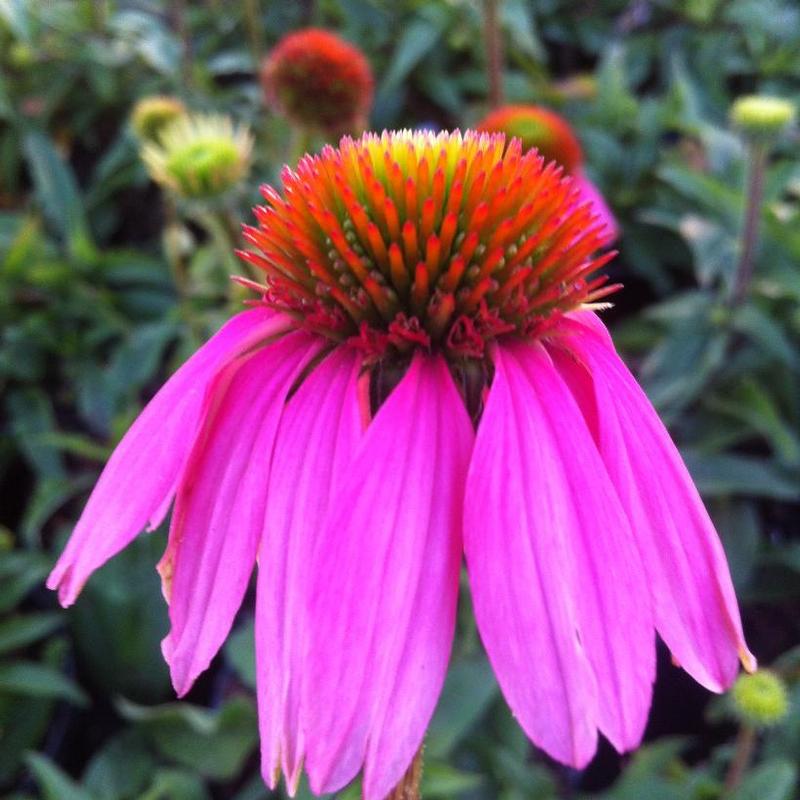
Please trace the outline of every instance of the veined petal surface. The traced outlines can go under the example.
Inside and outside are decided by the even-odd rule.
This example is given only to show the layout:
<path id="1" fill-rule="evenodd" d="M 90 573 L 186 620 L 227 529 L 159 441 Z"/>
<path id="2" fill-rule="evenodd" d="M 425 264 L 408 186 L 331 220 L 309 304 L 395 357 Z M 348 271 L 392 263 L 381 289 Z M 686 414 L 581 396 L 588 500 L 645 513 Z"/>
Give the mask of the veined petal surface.
<path id="1" fill-rule="evenodd" d="M 218 371 L 232 358 L 261 341 L 278 334 L 287 328 L 287 319 L 265 308 L 256 308 L 235 316 L 172 376 L 144 409 L 113 452 L 94 489 L 67 545 L 46 583 L 50 589 L 58 588 L 60 602 L 66 607 L 73 603 L 90 574 L 127 545 L 142 531 L 155 529 L 164 518 L 175 491 L 178 480 L 197 433 L 207 387 Z"/>
<path id="2" fill-rule="evenodd" d="M 320 350 L 322 340 L 300 331 L 286 336 L 227 368 L 231 374 L 219 376 L 219 397 L 210 405 L 178 490 L 167 549 L 158 567 L 169 606 L 171 629 L 162 646 L 177 694 L 186 694 L 198 674 L 206 668 L 228 634 L 253 570 L 258 543 L 263 529 L 268 480 L 274 442 L 287 394 L 304 366 Z"/>
<path id="3" fill-rule="evenodd" d="M 313 370 L 287 404 L 278 432 L 269 483 L 265 525 L 259 550 L 256 619 L 256 650 L 260 736 L 264 779 L 274 788 L 282 768 L 291 792 L 298 783 L 304 752 L 304 733 L 300 727 L 301 682 L 308 621 L 305 616 L 310 583 L 309 564 L 316 540 L 322 530 L 330 502 L 349 475 L 350 464 L 362 433 L 357 393 L 361 356 L 354 348 L 337 348 Z"/>
<path id="4" fill-rule="evenodd" d="M 623 752 L 639 746 L 647 720 L 655 675 L 655 635 L 649 592 L 631 527 L 577 403 L 542 345 L 520 344 L 509 348 L 525 372 L 536 398 L 529 406 L 530 414 L 536 414 L 541 438 L 548 438 L 572 499 L 573 525 L 565 531 L 578 572 L 577 602 L 581 640 L 594 670 L 598 689 L 598 726 L 618 751 Z"/>
<path id="5" fill-rule="evenodd" d="M 679 664 L 708 689 L 719 692 L 730 686 L 736 676 L 738 658 L 749 669 L 755 669 L 755 661 L 744 640 L 739 612 L 724 552 L 712 523 L 689 474 L 666 429 L 641 388 L 608 341 L 588 326 L 565 320 L 564 350 L 552 349 L 560 371 L 588 418 L 594 421 L 597 444 L 631 523 L 651 591 L 656 627 Z"/>
<path id="6" fill-rule="evenodd" d="M 581 768 L 587 764 L 597 748 L 598 689 L 594 671 L 579 634 L 580 610 L 577 600 L 580 590 L 580 572 L 571 547 L 576 535 L 572 496 L 551 429 L 541 424 L 545 415 L 521 365 L 501 346 L 493 350 L 495 374 L 477 434 L 465 493 L 464 544 L 477 624 L 488 655 L 510 707 L 530 739 L 555 759 Z"/>
<path id="7" fill-rule="evenodd" d="M 382 800 L 402 776 L 419 747 L 443 683 L 454 631 L 461 544 L 461 516 L 464 482 L 474 433 L 443 358 L 417 354 L 405 376 L 376 414 L 366 432 L 346 479 L 339 489 L 313 563 L 313 589 L 309 605 L 312 624 L 303 705 L 306 733 L 306 764 L 313 792 L 333 792 L 351 780 L 364 764 L 364 800 Z"/>

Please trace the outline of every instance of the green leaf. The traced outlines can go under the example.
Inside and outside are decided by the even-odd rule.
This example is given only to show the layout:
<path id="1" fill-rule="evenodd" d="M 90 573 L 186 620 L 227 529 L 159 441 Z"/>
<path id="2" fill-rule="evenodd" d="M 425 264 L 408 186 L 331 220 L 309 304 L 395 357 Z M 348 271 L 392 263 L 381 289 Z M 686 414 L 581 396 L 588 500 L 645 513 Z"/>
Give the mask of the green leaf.
<path id="1" fill-rule="evenodd" d="M 450 800 L 465 792 L 476 789 L 483 781 L 483 777 L 479 774 L 462 771 L 448 764 L 440 762 L 429 762 L 424 765 L 421 787 L 421 794 L 424 798 Z"/>
<path id="2" fill-rule="evenodd" d="M 163 756 L 178 764 L 197 769 L 204 775 L 217 779 L 229 779 L 237 775 L 257 744 L 258 738 L 256 712 L 251 700 L 243 696 L 235 696 L 227 701 L 218 711 L 212 712 L 184 703 L 175 703 L 153 707 L 139 706 L 123 700 L 119 703 L 120 712 L 130 720 L 136 722 Z"/>
<path id="3" fill-rule="evenodd" d="M 209 800 L 210 796 L 201 779 L 195 774 L 186 771 L 174 769 L 162 769 L 157 772 L 149 789 L 138 798 L 138 800 Z"/>
<path id="4" fill-rule="evenodd" d="M 691 474 L 701 493 L 709 497 L 733 495 L 763 497 L 780 500 L 797 500 L 800 495 L 800 484 L 792 480 L 767 459 L 755 457 L 724 454 L 707 455 L 684 449 L 682 454 Z"/>
<path id="5" fill-rule="evenodd" d="M 51 517 L 68 501 L 91 487 L 94 482 L 94 476 L 84 473 L 66 479 L 54 478 L 46 478 L 38 481 L 29 499 L 28 504 L 20 524 L 19 534 L 21 539 L 28 545 L 38 545 L 42 529 Z"/>
<path id="6" fill-rule="evenodd" d="M 493 700 L 497 695 L 498 689 L 491 667 L 484 657 L 455 662 L 450 667 L 444 687 L 426 738 L 426 753 L 434 757 L 443 758 L 450 754 L 455 747 L 484 714 Z"/>
<path id="7" fill-rule="evenodd" d="M 52 141 L 43 132 L 31 131 L 24 135 L 23 145 L 37 194 L 46 214 L 67 245 L 70 254 L 80 260 L 91 261 L 95 254 L 95 250 L 92 242 L 78 185 L 71 169 L 61 157 Z"/>
<path id="8" fill-rule="evenodd" d="M 134 730 L 125 730 L 107 741 L 100 750 L 94 754 L 83 775 L 83 783 L 99 800 L 118 800 L 122 798 L 139 798 L 149 784 L 156 766 L 156 761 L 147 749 L 146 739 L 141 732 Z"/>
<path id="9" fill-rule="evenodd" d="M 34 776 L 42 792 L 43 800 L 96 800 L 91 794 L 82 788 L 74 781 L 59 767 L 44 755 L 37 753 L 29 753 L 26 758 L 26 762 Z"/>
<path id="10" fill-rule="evenodd" d="M 41 477 L 63 478 L 65 474 L 63 460 L 58 452 L 40 445 L 37 438 L 53 431 L 55 427 L 55 419 L 51 401 L 42 389 L 27 388 L 10 392 L 6 401 L 11 424 L 11 430 L 18 446 L 30 464 Z"/>
<path id="11" fill-rule="evenodd" d="M 17 660 L 10 662 L 0 662 L 0 693 L 46 698 L 54 698 L 66 700 L 78 706 L 85 706 L 89 703 L 87 696 L 77 685 L 58 670 L 35 662 Z"/>
<path id="12" fill-rule="evenodd" d="M 109 695 L 120 694 L 140 702 L 155 703 L 172 696 L 168 672 L 161 655 L 160 642 L 168 631 L 167 609 L 160 592 L 160 585 L 155 566 L 164 549 L 165 536 L 162 530 L 138 538 L 128 547 L 94 574 L 71 610 L 69 618 L 77 656 L 82 669 L 93 685 Z"/>
<path id="13" fill-rule="evenodd" d="M 39 612 L 13 617 L 0 621 L 0 655 L 26 646 L 46 636 L 60 626 L 63 621 L 63 615 L 59 613 L 45 612 Z"/>
<path id="14" fill-rule="evenodd" d="M 760 765 L 751 771 L 737 790 L 730 795 L 730 800 L 789 800 L 794 797 L 794 790 L 797 780 L 797 766 L 779 758 Z"/>
<path id="15" fill-rule="evenodd" d="M 43 583 L 50 569 L 51 559 L 43 553 L 20 551 L 11 552 L 0 552 L 0 614 L 9 611 L 36 586 Z"/>
<path id="16" fill-rule="evenodd" d="M 254 630 L 254 621 L 249 619 L 238 627 L 228 638 L 224 649 L 225 653 L 240 681 L 248 688 L 255 689 L 256 685 L 256 676 Z"/>
<path id="17" fill-rule="evenodd" d="M 0 752 L 0 786 L 9 784 L 22 767 L 24 754 L 38 745 L 43 739 L 48 729 L 57 700 L 53 698 L 36 698 L 29 696 L 0 694 L 0 729 L 2 733 Z M 54 669 L 62 669 L 67 658 L 68 644 L 64 638 L 55 638 L 46 642 L 42 649 L 40 662 Z"/>
<path id="18" fill-rule="evenodd" d="M 417 19 L 404 27 L 396 46 L 389 66 L 385 73 L 381 87 L 381 92 L 388 91 L 401 84 L 418 64 L 432 49 L 442 34 L 442 29 L 436 26 L 426 19 Z"/>

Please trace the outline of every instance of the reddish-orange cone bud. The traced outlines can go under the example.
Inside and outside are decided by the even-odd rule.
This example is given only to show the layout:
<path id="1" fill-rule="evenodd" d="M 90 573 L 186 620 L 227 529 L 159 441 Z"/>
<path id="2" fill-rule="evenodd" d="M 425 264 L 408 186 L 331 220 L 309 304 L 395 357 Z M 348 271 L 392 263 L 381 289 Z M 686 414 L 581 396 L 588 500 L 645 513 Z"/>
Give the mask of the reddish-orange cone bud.
<path id="1" fill-rule="evenodd" d="M 265 60 L 261 69 L 261 80 L 268 102 L 295 123 L 335 135 L 363 130 L 372 103 L 374 82 L 370 66 L 364 54 L 356 47 L 328 31 L 310 28 L 293 33 L 283 38 Z"/>

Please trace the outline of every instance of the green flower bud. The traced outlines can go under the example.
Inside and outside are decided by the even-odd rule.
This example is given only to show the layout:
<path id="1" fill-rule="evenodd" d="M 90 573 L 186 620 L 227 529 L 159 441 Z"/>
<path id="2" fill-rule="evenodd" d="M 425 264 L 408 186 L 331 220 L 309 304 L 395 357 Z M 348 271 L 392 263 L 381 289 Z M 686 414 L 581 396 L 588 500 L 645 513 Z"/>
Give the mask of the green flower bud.
<path id="1" fill-rule="evenodd" d="M 777 136 L 792 123 L 795 118 L 796 110 L 792 103 L 781 98 L 766 96 L 755 95 L 738 98 L 733 104 L 730 115 L 733 122 L 745 135 L 757 138 L 772 138 Z"/>
<path id="2" fill-rule="evenodd" d="M 167 96 L 151 96 L 139 100 L 134 107 L 131 116 L 131 125 L 137 137 L 144 141 L 157 141 L 159 135 L 168 125 L 178 119 L 187 115 L 187 110 L 183 103 L 176 98 Z"/>
<path id="3" fill-rule="evenodd" d="M 732 698 L 737 715 L 743 720 L 757 727 L 767 727 L 779 723 L 789 711 L 789 700 L 785 685 L 781 678 L 773 672 L 766 670 L 760 670 L 752 674 L 743 674 L 737 680 L 732 689 Z"/>
<path id="4" fill-rule="evenodd" d="M 237 128 L 228 117 L 209 115 L 190 115 L 176 120 L 161 132 L 157 143 L 147 142 L 142 149 L 142 157 L 153 180 L 186 199 L 209 199 L 223 194 L 234 187 L 248 172 L 253 142 L 252 135 L 246 127 Z"/>

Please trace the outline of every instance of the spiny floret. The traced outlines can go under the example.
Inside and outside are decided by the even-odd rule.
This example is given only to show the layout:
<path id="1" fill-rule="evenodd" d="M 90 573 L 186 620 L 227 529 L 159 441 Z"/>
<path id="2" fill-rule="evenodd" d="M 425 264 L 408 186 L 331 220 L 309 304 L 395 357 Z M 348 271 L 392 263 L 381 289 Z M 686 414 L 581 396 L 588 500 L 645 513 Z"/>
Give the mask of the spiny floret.
<path id="1" fill-rule="evenodd" d="M 524 155 L 519 139 L 507 144 L 504 135 L 471 132 L 439 133 L 403 131 L 343 139 L 338 149 L 326 147 L 320 155 L 303 157 L 296 170 L 283 169 L 283 194 L 268 186 L 261 187 L 267 205 L 254 209 L 259 226 L 244 226 L 245 237 L 257 250 L 239 254 L 267 274 L 266 286 L 258 287 L 267 302 L 298 319 L 303 325 L 338 340 L 357 337 L 367 350 L 380 357 L 390 348 L 403 352 L 417 346 L 438 348 L 451 356 L 483 357 L 488 340 L 511 333 L 533 337 L 558 315 L 614 291 L 603 276 L 589 277 L 611 258 L 609 254 L 595 258 L 601 236 L 590 207 L 578 204 L 572 183 L 555 163 L 546 163 L 534 150 Z"/>

